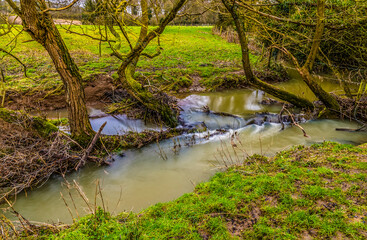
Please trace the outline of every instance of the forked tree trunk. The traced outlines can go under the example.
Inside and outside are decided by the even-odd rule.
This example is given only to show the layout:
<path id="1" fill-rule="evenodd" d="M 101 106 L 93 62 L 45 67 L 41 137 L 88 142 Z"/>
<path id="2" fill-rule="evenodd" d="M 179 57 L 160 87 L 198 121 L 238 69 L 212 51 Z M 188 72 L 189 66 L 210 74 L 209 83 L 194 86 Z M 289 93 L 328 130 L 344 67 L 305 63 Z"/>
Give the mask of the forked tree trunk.
<path id="1" fill-rule="evenodd" d="M 177 126 L 177 116 L 167 103 L 166 104 L 156 99 L 154 95 L 142 86 L 139 82 L 134 79 L 134 76 L 136 65 L 141 54 L 150 42 L 159 35 L 162 34 L 165 28 L 175 17 L 178 12 L 186 1 L 187 0 L 179 0 L 168 14 L 160 23 L 157 28 L 153 29 L 148 34 L 148 9 L 147 0 L 142 0 L 141 5 L 143 13 L 142 23 L 143 23 L 138 41 L 133 49 L 129 52 L 119 68 L 118 72 L 119 78 L 122 83 L 133 96 L 150 110 L 157 112 L 160 116 L 162 121 L 166 123 L 169 127 L 173 127 Z"/>
<path id="2" fill-rule="evenodd" d="M 148 15 L 148 4 L 147 0 L 141 0 L 140 3 L 141 8 L 142 12 L 141 25 L 139 37 L 135 45 L 135 47 L 138 47 L 142 42 L 147 35 L 148 31 L 149 18 Z M 132 77 L 134 76 L 137 64 L 139 60 L 140 55 L 141 54 L 137 55 L 128 63 L 129 73 Z"/>
<path id="3" fill-rule="evenodd" d="M 60 75 L 64 85 L 66 93 L 66 98 L 71 135 L 77 139 L 81 139 L 86 137 L 91 138 L 93 131 L 89 119 L 86 106 L 84 90 L 82 84 L 82 78 L 76 65 L 71 57 L 69 52 L 58 30 L 55 25 L 51 16 L 46 12 L 42 12 L 42 9 L 46 9 L 46 5 L 44 1 L 26 0 L 21 0 L 21 9 L 18 14 L 21 17 L 25 31 L 29 33 L 29 35 L 46 49 L 52 60 L 58 73 Z"/>

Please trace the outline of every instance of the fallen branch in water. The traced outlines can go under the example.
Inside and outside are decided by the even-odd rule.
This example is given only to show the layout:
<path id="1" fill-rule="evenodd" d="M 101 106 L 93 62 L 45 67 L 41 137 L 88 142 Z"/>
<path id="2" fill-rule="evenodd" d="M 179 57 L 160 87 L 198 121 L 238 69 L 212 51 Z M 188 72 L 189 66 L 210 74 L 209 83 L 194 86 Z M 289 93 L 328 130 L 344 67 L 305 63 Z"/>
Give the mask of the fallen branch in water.
<path id="1" fill-rule="evenodd" d="M 283 105 L 283 107 L 279 114 L 279 119 L 282 125 L 282 130 L 284 130 L 284 124 L 282 120 L 281 119 L 281 113 L 282 115 L 283 111 L 286 111 L 289 115 L 291 119 L 292 123 L 292 124 L 296 126 L 302 130 L 304 137 L 310 138 L 309 137 L 303 127 L 298 124 L 295 120 L 292 113 Z"/>
<path id="2" fill-rule="evenodd" d="M 361 127 L 356 129 L 342 128 L 337 128 L 334 130 L 338 131 L 341 131 L 354 132 L 367 131 L 367 124 L 365 124 Z"/>
<path id="3" fill-rule="evenodd" d="M 282 127 L 281 126 L 281 130 L 284 130 L 285 128 L 284 122 L 282 120 L 282 114 L 285 108 L 284 104 L 281 110 L 278 115 L 278 119 Z"/>
<path id="4" fill-rule="evenodd" d="M 106 126 L 107 122 L 104 122 L 94 137 L 92 141 L 82 157 L 75 169 L 76 170 L 77 170 L 82 166 L 84 165 L 87 159 L 94 147 L 101 133 L 105 126 Z"/>
<path id="5" fill-rule="evenodd" d="M 0 239 L 10 239 L 27 238 L 36 239 L 38 236 L 38 234 L 43 232 L 46 230 L 51 233 L 55 234 L 68 227 L 68 225 L 62 224 L 53 224 L 30 221 L 27 219 L 14 209 L 12 204 L 5 198 L 6 201 L 10 208 L 12 213 L 18 218 L 18 221 L 13 221 L 9 219 L 4 215 L 0 215 Z"/>

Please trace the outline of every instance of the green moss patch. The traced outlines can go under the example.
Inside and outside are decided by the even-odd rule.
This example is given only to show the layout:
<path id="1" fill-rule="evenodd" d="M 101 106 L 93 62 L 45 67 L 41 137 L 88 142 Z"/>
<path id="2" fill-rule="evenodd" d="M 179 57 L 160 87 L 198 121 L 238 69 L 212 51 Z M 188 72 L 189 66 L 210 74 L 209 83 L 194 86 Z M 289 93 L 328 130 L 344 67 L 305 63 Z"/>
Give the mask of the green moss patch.
<path id="1" fill-rule="evenodd" d="M 9 110 L 5 108 L 0 108 L 0 119 L 4 120 L 5 122 L 12 123 L 17 123 L 24 127 L 26 129 L 34 130 L 43 137 L 49 137 L 50 134 L 58 131 L 58 128 L 51 122 L 43 118 L 39 117 L 32 117 L 24 113 L 15 111 Z"/>

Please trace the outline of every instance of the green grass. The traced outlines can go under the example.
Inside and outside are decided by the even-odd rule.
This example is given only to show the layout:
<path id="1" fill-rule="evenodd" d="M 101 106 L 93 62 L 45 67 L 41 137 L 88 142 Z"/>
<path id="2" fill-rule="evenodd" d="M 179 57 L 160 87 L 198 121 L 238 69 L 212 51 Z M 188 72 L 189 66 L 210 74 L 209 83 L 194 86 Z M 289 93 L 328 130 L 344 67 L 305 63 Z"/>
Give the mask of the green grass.
<path id="1" fill-rule="evenodd" d="M 137 76 L 164 85 L 174 85 L 178 78 L 182 77 L 187 78 L 198 76 L 203 82 L 220 77 L 227 73 L 241 68 L 240 61 L 241 56 L 240 45 L 230 43 L 211 33 L 211 27 L 195 27 L 169 26 L 161 36 L 160 39 L 163 50 L 161 55 L 153 59 L 141 57 L 138 66 Z M 41 45 L 31 39 L 27 33 L 23 32 L 19 35 L 18 39 L 7 45 L 18 32 L 13 29 L 13 35 L 5 36 L 0 38 L 0 46 L 6 46 L 8 50 L 17 43 L 12 53 L 28 66 L 28 78 L 23 75 L 22 68 L 15 60 L 7 55 L 4 60 L 6 71 L 8 89 L 17 91 L 42 90 L 54 89 L 62 82 L 54 68 L 51 60 Z M 121 62 L 117 58 L 110 56 L 112 51 L 107 43 L 101 43 L 101 55 L 99 55 L 99 42 L 86 37 L 68 33 L 63 29 L 59 29 L 66 44 L 77 64 L 84 79 L 88 80 L 91 75 L 100 73 L 111 74 L 116 72 Z M 84 33 L 98 37 L 98 33 L 93 26 L 74 26 L 70 29 L 80 33 Z M 133 41 L 137 39 L 139 27 L 129 27 L 128 32 Z M 157 47 L 157 38 L 144 51 L 151 54 L 156 52 Z M 129 51 L 127 43 L 123 42 L 120 50 L 123 55 Z M 0 58 L 5 55 L 0 52 Z M 18 31 L 22 28 L 18 26 Z"/>
<path id="2" fill-rule="evenodd" d="M 273 158 L 268 158 L 256 155 L 245 160 L 241 166 L 234 166 L 223 172 L 219 172 L 208 182 L 200 184 L 196 187 L 193 193 L 186 194 L 174 201 L 166 203 L 159 203 L 137 214 L 129 213 L 123 213 L 114 217 L 100 209 L 95 214 L 84 217 L 67 229 L 62 231 L 56 235 L 44 235 L 43 238 L 58 239 L 169 239 L 175 238 L 186 239 L 296 239 L 312 237 L 316 239 L 331 238 L 337 238 L 367 239 L 367 173 L 365 166 L 367 159 L 367 148 L 357 147 L 328 142 L 310 147 L 296 147 L 292 150 L 279 153 Z M 338 164 L 341 160 L 346 165 L 347 169 Z"/>

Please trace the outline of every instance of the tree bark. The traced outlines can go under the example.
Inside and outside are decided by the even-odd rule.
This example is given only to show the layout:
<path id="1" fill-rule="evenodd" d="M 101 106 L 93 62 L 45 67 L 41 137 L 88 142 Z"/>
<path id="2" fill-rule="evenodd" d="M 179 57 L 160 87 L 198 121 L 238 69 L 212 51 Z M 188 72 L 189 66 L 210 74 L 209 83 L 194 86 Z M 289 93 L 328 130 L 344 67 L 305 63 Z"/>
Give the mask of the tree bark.
<path id="1" fill-rule="evenodd" d="M 66 99 L 68 110 L 68 115 L 72 137 L 79 139 L 86 137 L 91 138 L 93 131 L 90 124 L 86 106 L 84 90 L 82 84 L 82 78 L 76 65 L 71 57 L 69 52 L 64 42 L 49 13 L 45 12 L 40 12 L 47 8 L 45 1 L 43 0 L 38 1 L 34 0 L 21 0 L 20 4 L 21 8 L 20 12 L 18 13 L 22 20 L 25 31 L 35 40 L 39 43 L 46 49 L 52 60 L 58 73 L 63 81 L 66 94 Z M 39 8 L 41 11 L 36 10 Z"/>

